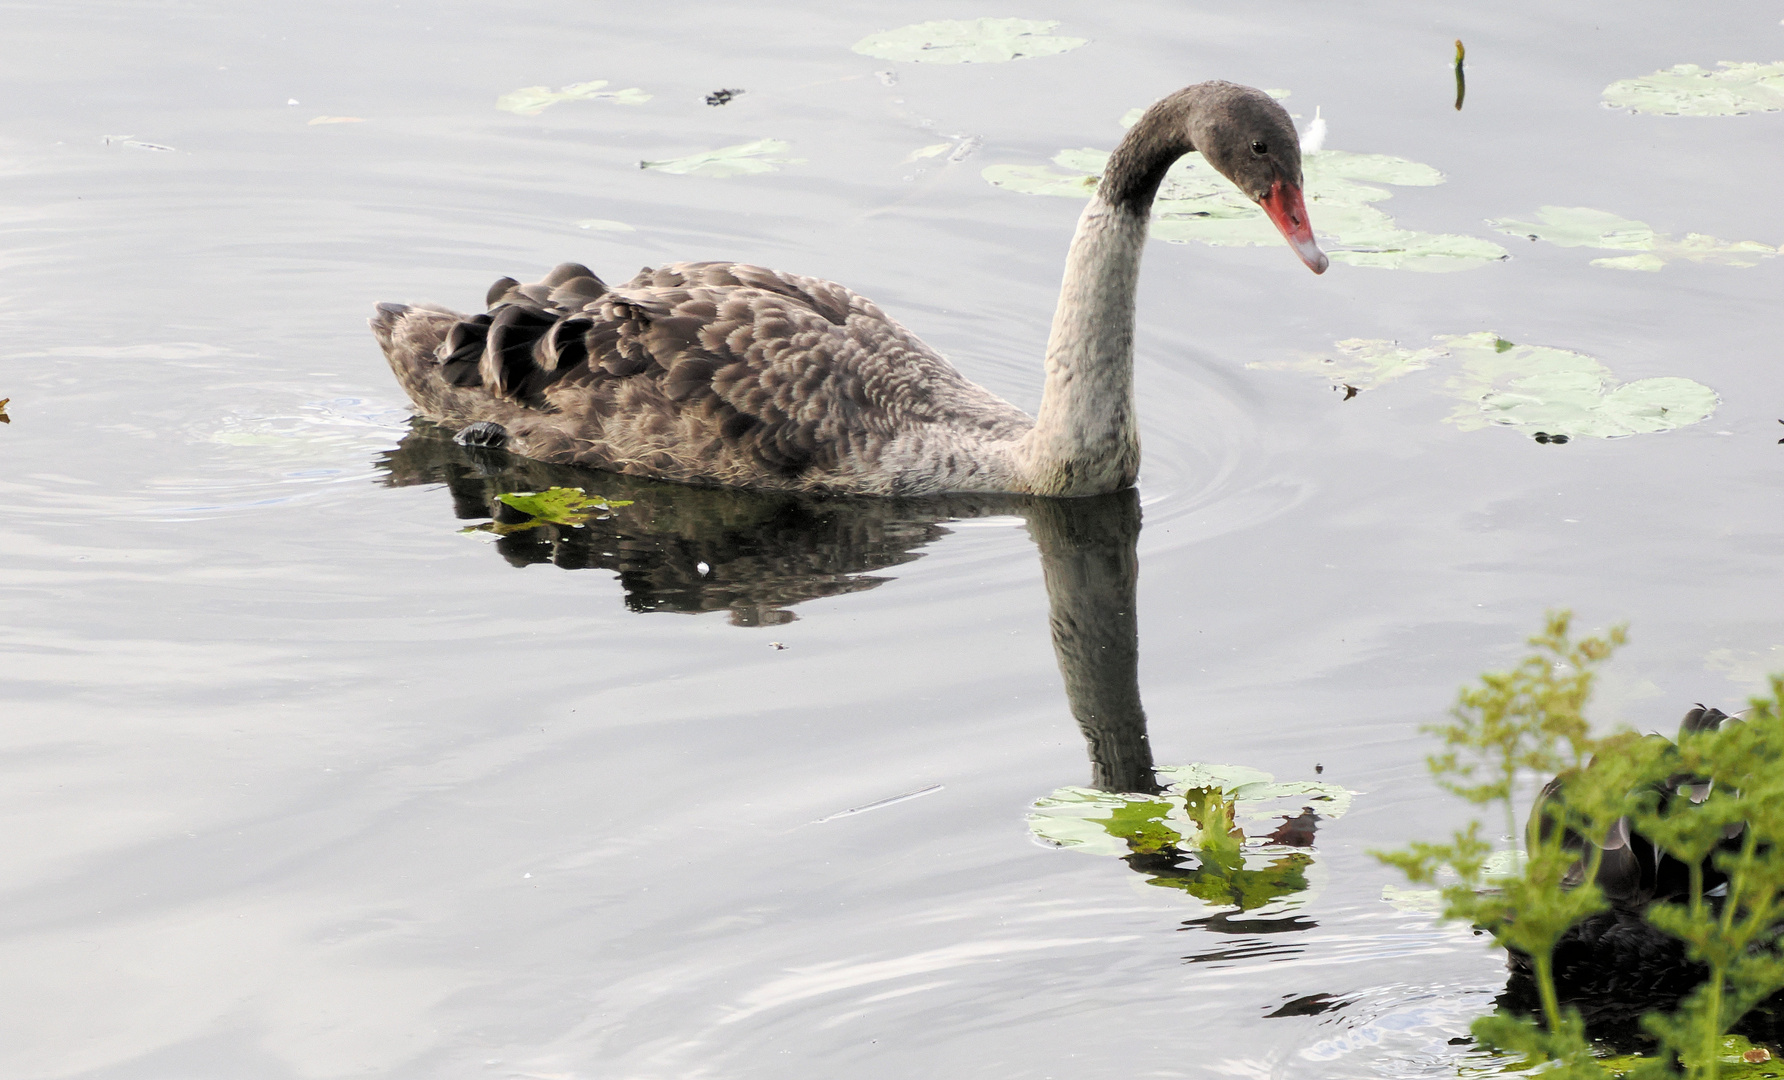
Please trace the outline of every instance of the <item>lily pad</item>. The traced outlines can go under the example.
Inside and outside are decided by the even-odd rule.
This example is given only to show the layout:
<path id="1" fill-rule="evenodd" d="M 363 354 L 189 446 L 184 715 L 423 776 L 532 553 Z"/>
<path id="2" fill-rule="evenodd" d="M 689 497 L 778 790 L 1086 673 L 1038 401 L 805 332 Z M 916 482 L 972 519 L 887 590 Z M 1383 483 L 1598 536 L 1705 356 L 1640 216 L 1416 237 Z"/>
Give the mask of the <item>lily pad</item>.
<path id="1" fill-rule="evenodd" d="M 1196 764 L 1158 769 L 1157 776 L 1166 789 L 1159 794 L 1120 794 L 1079 787 L 1061 788 L 1035 803 L 1028 818 L 1032 833 L 1049 844 L 1125 859 L 1147 875 L 1148 884 L 1179 890 L 1210 903 L 1251 911 L 1306 889 L 1312 855 L 1302 850 L 1287 850 L 1260 827 L 1263 822 L 1302 816 L 1311 810 L 1315 820 L 1334 820 L 1347 810 L 1353 793 L 1339 786 L 1315 781 L 1277 782 L 1267 773 L 1240 766 Z"/>
<path id="2" fill-rule="evenodd" d="M 1111 793 L 1083 787 L 1063 787 L 1035 803 L 1027 820 L 1035 836 L 1059 846 L 1101 855 L 1130 855 L 1130 840 L 1155 849 L 1158 843 L 1194 845 L 1208 840 L 1204 827 L 1193 815 L 1189 800 L 1200 792 L 1216 791 L 1231 804 L 1231 822 L 1237 827 L 1254 826 L 1312 806 L 1322 819 L 1337 819 L 1349 809 L 1352 793 L 1338 785 L 1314 781 L 1276 782 L 1269 773 L 1240 766 L 1196 764 L 1159 768 L 1156 773 L 1166 792 L 1155 795 Z"/>
<path id="3" fill-rule="evenodd" d="M 1587 247 L 1636 252 L 1640 254 L 1593 259 L 1591 265 L 1615 269 L 1657 271 L 1673 259 L 1751 268 L 1762 259 L 1777 255 L 1780 249 L 1755 241 L 1724 241 L 1708 235 L 1692 233 L 1680 241 L 1658 233 L 1646 224 L 1593 208 L 1545 206 L 1538 209 L 1536 222 L 1494 218 L 1487 223 L 1503 233 L 1544 240 L 1563 247 Z"/>
<path id="4" fill-rule="evenodd" d="M 1337 241 L 1326 250 L 1333 260 L 1362 266 L 1436 272 L 1467 269 L 1506 258 L 1509 252 L 1498 244 L 1473 236 L 1425 233 L 1400 228 L 1389 215 L 1371 204 L 1390 198 L 1390 191 L 1371 185 L 1430 186 L 1443 182 L 1443 175 L 1433 167 L 1394 156 L 1321 150 L 1303 155 L 1306 198 L 1316 231 Z M 1194 152 L 1179 160 L 1170 170 L 1154 204 L 1150 235 L 1168 242 L 1199 242 L 1219 246 L 1272 246 L 1282 243 L 1280 235 L 1262 210 Z M 981 173 L 994 186 L 1024 193 L 1084 198 L 1094 192 L 1110 155 L 1107 151 L 1087 148 L 1063 150 L 1053 157 L 1053 166 L 992 165 Z"/>
<path id="5" fill-rule="evenodd" d="M 636 87 L 615 91 L 605 91 L 607 79 L 566 85 L 556 92 L 545 86 L 525 87 L 505 94 L 497 99 L 496 105 L 498 109 L 528 116 L 536 115 L 552 105 L 565 101 L 578 100 L 609 100 L 620 104 L 637 105 L 651 100 L 652 95 Z"/>
<path id="6" fill-rule="evenodd" d="M 927 22 L 884 31 L 864 37 L 852 47 L 855 52 L 880 59 L 924 63 L 991 63 L 1061 54 L 1087 44 L 1088 39 L 1052 35 L 1048 33 L 1060 24 L 1056 21 L 1008 18 L 983 18 L 972 20 L 947 20 Z"/>
<path id="7" fill-rule="evenodd" d="M 628 224 L 616 220 L 591 218 L 578 220 L 576 224 L 580 228 L 593 231 L 608 232 L 632 232 L 636 229 Z"/>
<path id="8" fill-rule="evenodd" d="M 1615 82 L 1603 91 L 1604 105 L 1648 114 L 1695 116 L 1727 116 L 1784 109 L 1784 61 L 1767 64 L 1720 61 L 1720 70 L 1709 70 L 1694 64 L 1681 64 L 1647 76 Z"/>
<path id="9" fill-rule="evenodd" d="M 1441 346 L 1411 351 L 1392 341 L 1355 339 L 1337 343 L 1342 356 L 1271 364 L 1250 364 L 1255 368 L 1316 372 L 1340 384 L 1364 389 L 1419 370 L 1441 365 L 1451 372 L 1442 391 L 1462 401 L 1446 420 L 1467 431 L 1495 425 L 1516 427 L 1552 440 L 1553 436 L 1611 438 L 1665 431 L 1698 423 L 1713 415 L 1721 400 L 1712 388 L 1683 377 L 1654 377 L 1621 384 L 1600 361 L 1584 354 L 1556 348 L 1514 344 L 1489 331 L 1438 337 Z"/>
<path id="10" fill-rule="evenodd" d="M 803 163 L 805 159 L 777 157 L 790 148 L 787 143 L 772 139 L 761 139 L 753 142 L 731 146 L 664 161 L 640 161 L 640 168 L 679 174 L 719 177 L 774 172 L 782 165 Z"/>

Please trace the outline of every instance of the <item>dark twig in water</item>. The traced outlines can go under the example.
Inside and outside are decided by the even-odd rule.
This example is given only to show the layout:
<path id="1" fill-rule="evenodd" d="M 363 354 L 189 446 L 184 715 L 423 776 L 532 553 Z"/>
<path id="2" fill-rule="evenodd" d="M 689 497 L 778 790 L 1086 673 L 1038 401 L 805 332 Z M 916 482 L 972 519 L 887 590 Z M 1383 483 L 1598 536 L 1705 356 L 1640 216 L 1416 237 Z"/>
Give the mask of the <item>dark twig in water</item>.
<path id="1" fill-rule="evenodd" d="M 1454 66 L 1456 86 L 1455 110 L 1460 111 L 1463 107 L 1465 92 L 1465 84 L 1464 67 L 1465 49 L 1462 41 L 1458 39 L 1455 43 L 1456 51 Z"/>
<path id="2" fill-rule="evenodd" d="M 722 106 L 746 92 L 742 89 L 721 89 L 705 95 L 705 103 L 709 106 Z"/>

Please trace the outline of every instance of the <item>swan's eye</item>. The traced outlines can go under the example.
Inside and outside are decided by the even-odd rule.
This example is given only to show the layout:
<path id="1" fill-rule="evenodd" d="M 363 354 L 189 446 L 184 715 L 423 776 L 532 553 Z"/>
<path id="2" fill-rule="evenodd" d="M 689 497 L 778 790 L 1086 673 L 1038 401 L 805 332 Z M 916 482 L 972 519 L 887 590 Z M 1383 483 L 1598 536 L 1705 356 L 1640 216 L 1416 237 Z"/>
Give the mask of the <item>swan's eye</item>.
<path id="1" fill-rule="evenodd" d="M 1251 149 L 1255 155 L 1262 156 L 1268 154 L 1268 145 L 1263 141 L 1260 140 L 1252 142 Z"/>

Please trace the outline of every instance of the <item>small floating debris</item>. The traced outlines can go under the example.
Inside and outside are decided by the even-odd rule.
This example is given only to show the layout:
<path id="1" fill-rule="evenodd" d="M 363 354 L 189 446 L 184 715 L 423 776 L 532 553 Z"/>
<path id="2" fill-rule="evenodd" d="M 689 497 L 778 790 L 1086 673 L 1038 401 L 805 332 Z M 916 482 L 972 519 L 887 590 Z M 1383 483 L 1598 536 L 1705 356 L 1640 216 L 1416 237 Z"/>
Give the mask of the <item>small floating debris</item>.
<path id="1" fill-rule="evenodd" d="M 107 145 L 115 144 L 136 149 L 159 152 L 175 152 L 173 147 L 135 139 L 132 135 L 108 135 L 102 137 L 102 141 Z"/>
<path id="2" fill-rule="evenodd" d="M 704 101 L 709 106 L 723 106 L 746 92 L 744 89 L 721 89 L 705 95 Z"/>
<path id="3" fill-rule="evenodd" d="M 768 647 L 777 651 L 784 651 L 789 647 L 785 644 L 778 641 L 772 641 L 768 643 Z"/>
<path id="4" fill-rule="evenodd" d="M 360 123 L 367 122 L 365 118 L 350 116 L 337 116 L 321 115 L 306 122 L 311 126 L 335 124 Z"/>
<path id="5" fill-rule="evenodd" d="M 1462 41 L 1458 38 L 1455 42 L 1455 50 L 1454 69 L 1456 85 L 1456 96 L 1454 106 L 1456 111 L 1462 111 L 1465 95 L 1465 84 L 1464 67 L 1465 49 Z"/>
<path id="6" fill-rule="evenodd" d="M 812 824 L 820 824 L 836 820 L 841 818 L 884 808 L 939 792 L 944 789 L 944 785 L 937 784 L 859 806 L 840 811 L 816 820 Z"/>
<path id="7" fill-rule="evenodd" d="M 6 411 L 6 407 L 10 401 L 10 398 L 0 399 L 0 423 L 11 423 L 10 418 Z"/>

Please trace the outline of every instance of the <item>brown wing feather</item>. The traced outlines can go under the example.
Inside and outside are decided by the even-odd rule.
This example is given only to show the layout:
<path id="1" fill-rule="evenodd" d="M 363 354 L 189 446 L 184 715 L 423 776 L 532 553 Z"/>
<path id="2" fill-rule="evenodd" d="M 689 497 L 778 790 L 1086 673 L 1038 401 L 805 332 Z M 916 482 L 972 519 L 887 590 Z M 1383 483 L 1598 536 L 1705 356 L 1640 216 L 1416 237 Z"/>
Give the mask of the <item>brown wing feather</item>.
<path id="1" fill-rule="evenodd" d="M 752 473 L 794 477 L 876 460 L 880 450 L 900 433 L 929 423 L 963 425 L 994 434 L 1027 426 L 1026 416 L 974 384 L 865 298 L 832 282 L 735 263 L 691 263 L 644 269 L 622 286 L 610 288 L 584 266 L 564 263 L 536 284 L 501 278 L 488 292 L 490 311 L 452 324 L 436 352 L 440 378 L 456 387 L 477 388 L 540 419 L 526 434 L 530 456 L 646 471 L 675 478 L 746 482 Z"/>

